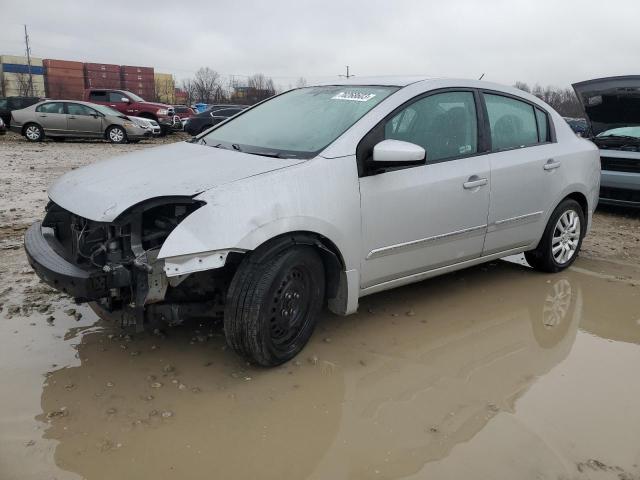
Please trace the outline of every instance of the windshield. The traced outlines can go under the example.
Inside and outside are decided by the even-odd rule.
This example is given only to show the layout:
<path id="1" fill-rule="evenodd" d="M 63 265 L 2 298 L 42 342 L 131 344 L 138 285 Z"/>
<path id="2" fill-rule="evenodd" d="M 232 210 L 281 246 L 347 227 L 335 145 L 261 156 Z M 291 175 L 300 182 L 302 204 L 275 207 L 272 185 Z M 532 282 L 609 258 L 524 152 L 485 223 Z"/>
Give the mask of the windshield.
<path id="1" fill-rule="evenodd" d="M 397 87 L 363 86 L 323 86 L 297 89 L 275 97 L 225 123 L 202 138 L 203 142 L 208 145 L 234 149 L 254 154 L 292 158 L 311 158 L 330 144 L 382 100 L 397 90 Z"/>
<path id="2" fill-rule="evenodd" d="M 640 126 L 630 126 L 626 127 L 623 127 L 606 130 L 598 134 L 596 138 L 614 137 L 631 138 L 635 138 L 640 140 Z"/>
<path id="3" fill-rule="evenodd" d="M 97 104 L 92 104 L 91 107 L 92 108 L 105 115 L 116 116 L 122 116 L 124 115 L 120 112 L 116 110 L 106 106 Z"/>
<path id="4" fill-rule="evenodd" d="M 131 92 L 127 91 L 125 92 L 128 97 L 135 102 L 145 102 L 145 100 L 139 96 Z"/>

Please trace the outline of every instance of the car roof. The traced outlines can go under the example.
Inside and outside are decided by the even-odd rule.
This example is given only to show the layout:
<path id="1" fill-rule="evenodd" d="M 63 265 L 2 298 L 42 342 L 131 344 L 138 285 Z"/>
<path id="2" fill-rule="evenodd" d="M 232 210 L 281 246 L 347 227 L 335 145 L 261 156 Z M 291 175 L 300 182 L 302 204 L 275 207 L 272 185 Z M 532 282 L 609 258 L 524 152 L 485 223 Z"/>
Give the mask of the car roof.
<path id="1" fill-rule="evenodd" d="M 353 85 L 386 86 L 392 86 L 403 87 L 418 82 L 431 79 L 430 77 L 424 76 L 395 76 L 369 76 L 361 77 L 355 76 L 348 78 L 341 78 L 334 80 L 319 82 L 309 86 L 341 85 Z"/>

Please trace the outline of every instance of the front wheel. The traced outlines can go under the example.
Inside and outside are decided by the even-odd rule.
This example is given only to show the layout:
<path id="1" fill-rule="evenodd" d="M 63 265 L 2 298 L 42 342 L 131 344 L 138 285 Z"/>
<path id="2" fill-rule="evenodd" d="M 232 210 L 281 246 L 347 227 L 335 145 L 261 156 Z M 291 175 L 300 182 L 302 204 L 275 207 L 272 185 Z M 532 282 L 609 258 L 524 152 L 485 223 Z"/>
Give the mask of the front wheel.
<path id="1" fill-rule="evenodd" d="M 120 144 L 127 142 L 127 138 L 125 130 L 119 126 L 111 126 L 107 131 L 107 138 L 111 143 Z"/>
<path id="2" fill-rule="evenodd" d="M 244 259 L 234 276 L 228 291 L 224 317 L 224 329 L 227 342 L 237 353 L 251 361 L 263 366 L 276 366 L 289 360 L 299 353 L 309 340 L 324 302 L 325 276 L 323 264 L 318 254 L 311 246 L 296 246 L 258 263 L 252 261 L 250 256 Z"/>
<path id="3" fill-rule="evenodd" d="M 44 130 L 39 125 L 31 123 L 32 124 L 27 124 L 24 130 L 24 135 L 26 139 L 32 142 L 41 142 L 44 138 Z"/>
<path id="4" fill-rule="evenodd" d="M 535 269 L 543 272 L 556 273 L 570 266 L 576 259 L 582 243 L 586 225 L 584 213 L 579 203 L 571 199 L 565 199 L 553 212 L 546 227 L 542 238 L 536 249 L 525 253 L 526 260 Z"/>

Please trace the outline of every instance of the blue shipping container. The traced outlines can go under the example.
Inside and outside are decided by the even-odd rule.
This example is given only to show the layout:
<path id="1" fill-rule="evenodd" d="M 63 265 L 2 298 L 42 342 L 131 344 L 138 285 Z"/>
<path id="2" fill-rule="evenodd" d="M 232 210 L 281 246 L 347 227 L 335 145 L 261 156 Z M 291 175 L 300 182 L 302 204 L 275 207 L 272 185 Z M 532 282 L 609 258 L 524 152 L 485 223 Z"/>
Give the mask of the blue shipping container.
<path id="1" fill-rule="evenodd" d="M 18 73 L 29 74 L 29 65 L 16 64 L 6 63 L 2 65 L 2 71 L 6 73 Z M 42 66 L 31 66 L 31 73 L 35 75 L 44 75 L 44 70 Z"/>

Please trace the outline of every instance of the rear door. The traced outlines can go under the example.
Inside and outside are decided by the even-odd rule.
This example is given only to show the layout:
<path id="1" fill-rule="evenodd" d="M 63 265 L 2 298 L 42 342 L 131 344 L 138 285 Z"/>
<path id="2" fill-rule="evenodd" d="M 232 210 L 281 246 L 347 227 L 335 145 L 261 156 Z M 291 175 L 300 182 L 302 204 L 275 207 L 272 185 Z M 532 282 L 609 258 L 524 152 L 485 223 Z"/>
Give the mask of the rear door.
<path id="1" fill-rule="evenodd" d="M 489 159 L 483 154 L 484 146 L 478 120 L 479 97 L 471 90 L 460 89 L 424 95 L 396 110 L 360 143 L 374 144 L 385 139 L 404 140 L 424 147 L 427 153 L 426 164 L 402 169 L 379 170 L 371 163 L 360 180 L 361 204 L 361 217 L 363 238 L 361 287 L 365 289 L 389 281 L 475 258 L 481 255 L 484 241 L 489 203 L 490 181 Z"/>
<path id="2" fill-rule="evenodd" d="M 541 108 L 521 98 L 498 92 L 484 91 L 483 98 L 490 135 L 492 152 L 489 156 L 491 165 L 491 198 L 488 221 L 488 227 L 483 256 L 528 245 L 537 240 L 544 229 L 546 214 L 562 189 L 563 177 L 560 159 L 555 156 L 557 145 L 553 140 L 553 131 L 548 114 Z"/>
<path id="3" fill-rule="evenodd" d="M 85 105 L 69 102 L 66 104 L 67 110 L 67 128 L 74 135 L 90 137 L 100 137 L 103 133 L 103 116 L 93 109 Z"/>
<path id="4" fill-rule="evenodd" d="M 43 128 L 46 134 L 56 135 L 67 134 L 67 117 L 64 106 L 64 102 L 48 102 L 43 104 L 42 104 L 36 108 L 36 120 Z"/>

